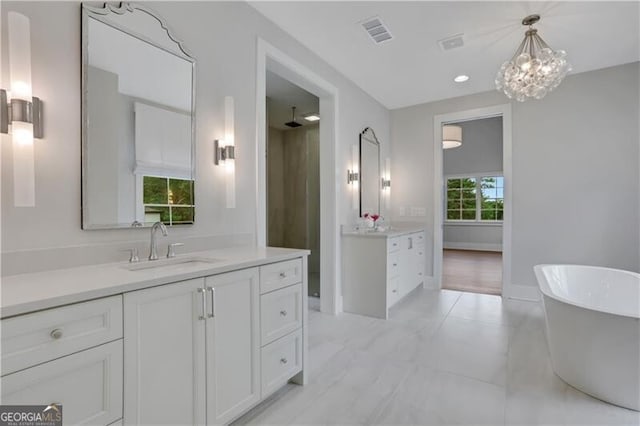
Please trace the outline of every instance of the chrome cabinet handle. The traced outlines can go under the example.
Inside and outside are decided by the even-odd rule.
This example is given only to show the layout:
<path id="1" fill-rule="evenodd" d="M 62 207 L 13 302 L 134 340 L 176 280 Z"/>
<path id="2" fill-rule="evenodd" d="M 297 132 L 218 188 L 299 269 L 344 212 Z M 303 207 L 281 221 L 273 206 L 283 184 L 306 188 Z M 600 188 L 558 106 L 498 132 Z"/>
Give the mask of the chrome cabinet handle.
<path id="1" fill-rule="evenodd" d="M 210 293 L 211 311 L 211 313 L 207 316 L 210 318 L 214 318 L 215 316 L 215 288 L 211 287 L 207 287 L 207 291 L 211 292 Z"/>
<path id="2" fill-rule="evenodd" d="M 281 364 L 283 364 L 283 365 L 288 363 L 288 360 L 287 359 L 283 357 L 283 358 L 280 359 Z"/>
<path id="3" fill-rule="evenodd" d="M 197 292 L 202 294 L 201 301 L 202 299 L 202 312 L 200 316 L 199 315 L 199 320 L 206 320 L 206 310 L 207 312 L 206 305 L 206 299 L 205 294 L 206 290 L 203 288 L 198 288 Z"/>
<path id="4" fill-rule="evenodd" d="M 287 315 L 287 311 L 285 310 L 281 310 L 280 313 L 281 316 L 286 317 Z"/>
<path id="5" fill-rule="evenodd" d="M 60 339 L 63 335 L 63 330 L 59 328 L 55 328 L 57 329 L 53 329 L 50 333 L 50 337 L 55 340 Z"/>

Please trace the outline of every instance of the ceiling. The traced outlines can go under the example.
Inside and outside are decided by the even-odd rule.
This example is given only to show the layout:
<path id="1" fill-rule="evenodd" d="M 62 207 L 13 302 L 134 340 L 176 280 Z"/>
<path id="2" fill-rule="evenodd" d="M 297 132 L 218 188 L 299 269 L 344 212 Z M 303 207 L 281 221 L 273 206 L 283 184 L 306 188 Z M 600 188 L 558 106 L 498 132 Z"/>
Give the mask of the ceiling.
<path id="1" fill-rule="evenodd" d="M 315 123 L 307 121 L 302 117 L 308 113 L 319 113 L 319 99 L 315 96 L 274 73 L 267 70 L 266 77 L 266 95 L 269 100 L 268 105 L 268 111 L 269 127 L 285 130 L 292 129 L 283 124 L 292 120 L 292 106 L 296 106 L 295 121 L 303 125 L 310 125 Z"/>
<path id="2" fill-rule="evenodd" d="M 520 22 L 527 14 L 538 13 L 542 19 L 536 26 L 543 39 L 554 49 L 566 49 L 574 74 L 640 60 L 639 2 L 503 2 L 359 1 L 349 2 L 327 1 L 288 1 L 282 2 L 256 1 L 249 4 L 322 58 L 389 109 L 397 108 L 494 89 L 495 74 L 502 63 L 511 57 L 523 38 L 525 29 Z M 358 22 L 378 15 L 392 34 L 393 40 L 376 45 Z M 443 52 L 437 41 L 460 33 L 464 33 L 464 46 Z M 469 74 L 470 80 L 464 83 L 454 83 L 453 78 L 460 74 Z"/>

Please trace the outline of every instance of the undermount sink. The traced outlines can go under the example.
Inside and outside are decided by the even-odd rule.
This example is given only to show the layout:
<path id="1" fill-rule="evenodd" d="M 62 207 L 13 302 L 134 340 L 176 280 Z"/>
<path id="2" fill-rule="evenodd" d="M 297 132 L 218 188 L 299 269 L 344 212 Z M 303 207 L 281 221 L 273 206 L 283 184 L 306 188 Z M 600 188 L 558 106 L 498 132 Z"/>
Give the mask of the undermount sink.
<path id="1" fill-rule="evenodd" d="M 179 257 L 150 261 L 145 261 L 138 263 L 133 263 L 122 267 L 130 271 L 135 271 L 164 268 L 179 268 L 205 266 L 209 265 L 222 261 L 219 259 L 188 256 L 190 257 Z"/>

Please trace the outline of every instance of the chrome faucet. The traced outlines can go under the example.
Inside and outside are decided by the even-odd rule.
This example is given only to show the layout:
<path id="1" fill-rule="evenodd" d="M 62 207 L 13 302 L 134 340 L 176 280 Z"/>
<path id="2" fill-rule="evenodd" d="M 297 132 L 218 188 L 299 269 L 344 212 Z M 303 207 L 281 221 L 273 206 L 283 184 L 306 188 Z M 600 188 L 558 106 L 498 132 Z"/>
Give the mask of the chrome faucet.
<path id="1" fill-rule="evenodd" d="M 168 232 L 166 226 L 162 222 L 158 221 L 159 222 L 155 222 L 151 228 L 151 234 L 150 249 L 149 260 L 152 261 L 158 259 L 157 251 L 156 232 L 158 228 L 161 230 L 163 236 L 168 236 Z"/>

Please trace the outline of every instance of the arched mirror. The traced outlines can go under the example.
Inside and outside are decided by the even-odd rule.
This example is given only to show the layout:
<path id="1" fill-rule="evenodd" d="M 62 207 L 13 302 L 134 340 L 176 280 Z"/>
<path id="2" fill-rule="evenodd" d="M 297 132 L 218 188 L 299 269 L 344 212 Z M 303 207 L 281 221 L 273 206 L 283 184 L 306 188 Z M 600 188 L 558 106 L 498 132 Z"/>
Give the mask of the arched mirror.
<path id="1" fill-rule="evenodd" d="M 82 229 L 107 229 L 149 225 L 157 221 L 170 225 L 193 223 L 195 207 L 194 192 L 195 91 L 194 84 L 195 61 L 168 28 L 165 21 L 144 6 L 129 3 L 107 4 L 102 7 L 82 6 Z"/>
<path id="2" fill-rule="evenodd" d="M 380 214 L 380 194 L 381 190 L 380 157 L 380 144 L 372 128 L 366 127 L 360 134 L 359 146 L 360 192 L 360 216 L 366 213 L 370 214 Z"/>

